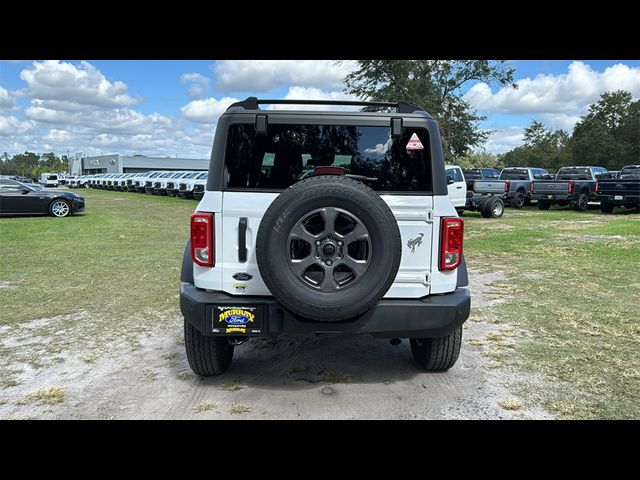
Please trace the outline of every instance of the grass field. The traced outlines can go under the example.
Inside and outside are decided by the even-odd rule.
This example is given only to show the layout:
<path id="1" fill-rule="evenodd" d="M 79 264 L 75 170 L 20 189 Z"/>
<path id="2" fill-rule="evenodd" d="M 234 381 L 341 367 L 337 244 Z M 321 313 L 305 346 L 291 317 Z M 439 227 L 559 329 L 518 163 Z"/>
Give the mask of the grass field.
<path id="1" fill-rule="evenodd" d="M 519 394 L 526 403 L 539 404 L 557 416 L 569 418 L 639 418 L 640 410 L 640 215 L 621 212 L 606 216 L 596 210 L 580 213 L 562 208 L 540 213 L 535 207 L 517 211 L 508 209 L 501 220 L 486 220 L 473 213 L 465 214 L 465 251 L 469 267 L 477 271 L 502 272 L 501 279 L 493 285 L 501 300 L 490 306 L 474 310 L 471 317 L 494 323 L 499 328 L 483 341 L 483 351 L 491 367 L 515 369 L 532 380 L 519 385 Z M 85 342 L 102 350 L 117 338 L 134 342 L 139 333 L 177 313 L 180 263 L 195 201 L 119 192 L 81 190 L 87 201 L 87 214 L 64 219 L 44 218 L 0 218 L 0 329 L 23 325 L 26 336 L 31 323 L 39 325 L 39 334 L 51 337 L 36 352 L 6 344 L 0 348 L 0 356 L 14 360 L 6 364 L 29 363 L 33 369 L 61 355 L 73 342 Z M 12 385 L 14 371 L 0 372 L 0 387 Z M 42 319 L 59 318 L 53 325 Z"/>
<path id="2" fill-rule="evenodd" d="M 495 283 L 504 296 L 503 301 L 476 314 L 501 326 L 498 334 L 487 340 L 493 346 L 485 352 L 501 365 L 512 365 L 529 373 L 531 378 L 541 375 L 553 380 L 553 388 L 536 388 L 530 383 L 522 385 L 522 393 L 559 416 L 569 418 L 640 418 L 640 215 L 621 210 L 612 215 L 605 215 L 596 210 L 580 213 L 557 207 L 546 213 L 531 208 L 520 211 L 508 210 L 499 222 L 467 217 L 465 243 L 467 263 L 474 269 L 505 272 L 506 279 Z"/>

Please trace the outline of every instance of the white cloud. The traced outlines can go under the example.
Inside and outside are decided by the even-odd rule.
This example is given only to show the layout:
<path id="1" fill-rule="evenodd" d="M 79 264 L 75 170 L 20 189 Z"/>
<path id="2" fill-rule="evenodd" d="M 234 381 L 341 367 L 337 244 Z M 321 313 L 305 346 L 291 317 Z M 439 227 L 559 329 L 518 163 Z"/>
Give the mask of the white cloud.
<path id="1" fill-rule="evenodd" d="M 358 100 L 356 96 L 345 94 L 342 90 L 332 91 L 325 91 L 318 88 L 310 87 L 294 86 L 289 88 L 287 93 L 283 99 L 314 100 Z M 306 110 L 359 110 L 361 107 L 347 106 L 333 106 L 329 105 L 325 106 L 311 105 L 270 105 L 267 109 L 283 109 Z"/>
<path id="2" fill-rule="evenodd" d="M 71 63 L 54 60 L 47 60 L 40 62 L 34 62 L 28 67 L 21 71 L 20 78 L 27 83 L 27 88 L 20 93 L 40 100 L 62 102 L 68 104 L 72 103 L 104 108 L 117 107 L 124 107 L 135 104 L 141 101 L 128 95 L 128 86 L 120 81 L 110 82 L 98 69 L 88 62 L 84 61 L 77 66 Z"/>
<path id="3" fill-rule="evenodd" d="M 622 89 L 630 91 L 635 97 L 640 97 L 640 67 L 632 67 L 622 64 L 617 64 L 607 68 L 602 72 L 594 71 L 592 67 L 582 62 L 575 61 L 570 64 L 566 74 L 554 75 L 541 74 L 532 79 L 528 77 L 517 81 L 518 89 L 504 87 L 494 93 L 486 83 L 477 83 L 466 94 L 466 99 L 476 108 L 482 111 L 516 114 L 536 113 L 553 114 L 563 114 L 568 117 L 576 117 L 585 112 L 588 105 L 598 100 L 600 94 L 606 91 Z M 565 118 L 564 125 L 570 124 Z"/>
<path id="4" fill-rule="evenodd" d="M 208 90 L 210 82 L 209 78 L 202 75 L 199 73 L 196 72 L 192 73 L 188 73 L 182 74 L 180 78 L 182 82 L 190 84 L 187 92 L 190 98 L 199 98 Z"/>
<path id="5" fill-rule="evenodd" d="M 71 140 L 71 136 L 69 132 L 65 130 L 51 129 L 43 138 L 44 141 L 60 144 L 66 144 Z"/>
<path id="6" fill-rule="evenodd" d="M 239 101 L 238 99 L 230 97 L 224 97 L 220 99 L 211 98 L 199 100 L 193 100 L 181 108 L 182 115 L 189 120 L 200 123 L 212 124 L 217 122 L 217 120 L 232 103 Z"/>
<path id="7" fill-rule="evenodd" d="M 257 93 L 267 92 L 281 86 L 292 85 L 299 85 L 307 87 L 338 89 L 342 89 L 345 76 L 357 68 L 357 61 L 343 61 L 339 63 L 332 60 L 224 60 L 215 62 L 214 70 L 217 78 L 216 89 L 225 93 L 250 91 Z"/>
<path id="8" fill-rule="evenodd" d="M 523 128 L 519 127 L 506 127 L 504 128 L 498 128 L 491 134 L 484 147 L 488 151 L 494 153 L 503 153 L 523 144 L 524 137 Z"/>
<path id="9" fill-rule="evenodd" d="M 0 109 L 11 109 L 15 107 L 16 103 L 14 98 L 9 94 L 8 90 L 0 86 Z"/>
<path id="10" fill-rule="evenodd" d="M 48 108 L 37 101 L 33 101 L 31 106 L 25 110 L 26 117 L 37 122 L 77 127 L 73 129 L 80 132 L 95 132 L 99 133 L 106 132 L 117 132 L 131 134 L 148 133 L 152 132 L 159 133 L 166 133 L 172 129 L 173 123 L 169 117 L 156 113 L 146 115 L 131 109 L 94 110 L 73 112 Z"/>
<path id="11" fill-rule="evenodd" d="M 30 121 L 22 121 L 14 116 L 4 116 L 0 115 L 0 136 L 10 136 L 14 135 L 23 134 L 35 128 L 35 123 Z"/>

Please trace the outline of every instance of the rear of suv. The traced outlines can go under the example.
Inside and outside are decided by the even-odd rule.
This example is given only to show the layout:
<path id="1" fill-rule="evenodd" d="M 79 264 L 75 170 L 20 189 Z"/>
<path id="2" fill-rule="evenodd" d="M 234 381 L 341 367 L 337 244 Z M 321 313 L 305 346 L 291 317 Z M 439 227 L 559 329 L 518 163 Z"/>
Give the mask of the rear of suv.
<path id="1" fill-rule="evenodd" d="M 462 328 L 470 313 L 470 297 L 463 251 L 463 223 L 449 199 L 438 123 L 426 112 L 405 102 L 390 103 L 278 100 L 259 100 L 253 97 L 231 105 L 217 123 L 205 193 L 191 218 L 191 237 L 185 249 L 181 275 L 180 306 L 184 319 L 186 356 L 193 371 L 202 376 L 220 375 L 229 367 L 235 347 L 252 338 L 303 335 L 368 334 L 397 343 L 408 338 L 414 358 L 425 370 L 446 370 L 455 364 L 460 351 Z M 323 104 L 362 106 L 393 110 L 388 112 L 260 110 L 262 104 Z"/>

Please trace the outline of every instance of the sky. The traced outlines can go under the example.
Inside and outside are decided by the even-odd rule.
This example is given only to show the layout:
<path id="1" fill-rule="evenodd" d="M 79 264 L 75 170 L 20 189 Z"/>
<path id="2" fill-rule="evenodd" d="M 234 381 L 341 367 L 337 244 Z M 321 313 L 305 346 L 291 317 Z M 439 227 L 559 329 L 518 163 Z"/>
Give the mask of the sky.
<path id="1" fill-rule="evenodd" d="M 308 60 L 246 60 L 198 61 L 72 60 L 0 61 L 0 154 L 7 151 L 10 155 L 27 151 L 94 155 L 118 153 L 123 155 L 142 154 L 150 156 L 201 158 L 209 158 L 217 119 L 232 102 L 249 97 L 307 99 L 350 99 L 344 92 L 344 77 L 356 68 L 356 61 Z M 552 128 L 563 128 L 570 132 L 591 103 L 596 102 L 602 92 L 619 89 L 630 90 L 635 99 L 640 98 L 640 60 L 595 61 L 591 60 L 511 60 L 519 88 L 498 87 L 477 82 L 465 86 L 464 95 L 471 105 L 487 118 L 481 124 L 482 128 L 494 131 L 483 148 L 491 153 L 503 153 L 521 144 L 525 127 L 535 119 Z"/>

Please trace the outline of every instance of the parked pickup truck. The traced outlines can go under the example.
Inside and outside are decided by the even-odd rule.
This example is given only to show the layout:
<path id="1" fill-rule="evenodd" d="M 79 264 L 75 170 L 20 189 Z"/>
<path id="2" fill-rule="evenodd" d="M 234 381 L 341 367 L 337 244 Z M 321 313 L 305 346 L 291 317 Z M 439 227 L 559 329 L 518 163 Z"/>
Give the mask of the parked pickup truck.
<path id="1" fill-rule="evenodd" d="M 598 179 L 607 175 L 608 171 L 604 167 L 586 166 L 571 166 L 562 168 L 557 172 L 555 180 L 535 180 L 532 184 L 531 191 L 540 197 L 538 200 L 538 206 L 540 210 L 548 210 L 553 204 L 557 204 L 561 206 L 570 205 L 574 207 L 576 211 L 583 211 L 587 210 L 589 201 L 597 201 Z"/>
<path id="2" fill-rule="evenodd" d="M 473 169 L 463 169 L 464 176 L 467 186 L 467 190 L 471 191 L 473 187 L 473 182 L 481 180 L 496 180 L 500 177 L 500 172 L 493 168 L 475 168 Z"/>
<path id="3" fill-rule="evenodd" d="M 534 180 L 551 179 L 552 181 L 553 177 L 545 170 L 540 168 L 518 167 L 507 167 L 502 170 L 498 180 L 480 181 L 475 181 L 473 185 L 473 191 L 478 194 L 485 195 L 496 195 L 507 201 L 515 208 L 521 208 L 532 200 L 537 200 L 541 198 L 532 191 L 532 184 Z"/>
<path id="4" fill-rule="evenodd" d="M 612 213 L 614 206 L 623 206 L 628 209 L 635 208 L 640 209 L 640 165 L 630 165 L 625 167 L 620 171 L 619 178 L 598 180 L 598 197 L 601 203 L 601 211 L 605 213 Z"/>

